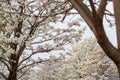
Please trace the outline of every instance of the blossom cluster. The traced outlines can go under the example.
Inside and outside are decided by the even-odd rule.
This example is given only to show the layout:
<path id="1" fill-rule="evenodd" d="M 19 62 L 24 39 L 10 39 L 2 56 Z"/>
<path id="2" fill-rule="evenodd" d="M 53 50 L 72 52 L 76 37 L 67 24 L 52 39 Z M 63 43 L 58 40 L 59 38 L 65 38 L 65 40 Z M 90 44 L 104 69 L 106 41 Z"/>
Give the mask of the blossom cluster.
<path id="1" fill-rule="evenodd" d="M 78 42 L 79 44 L 76 43 L 77 46 L 74 45 L 70 45 L 72 46 L 72 50 L 70 50 L 72 55 L 68 57 L 68 56 L 65 58 L 60 59 L 62 60 L 55 60 L 55 58 L 52 58 L 52 61 L 50 61 L 43 63 L 39 65 L 40 68 L 34 72 L 32 74 L 28 75 L 30 80 L 33 79 L 40 80 L 44 79 L 47 80 L 51 79 L 60 80 L 118 80 L 117 69 L 114 63 L 108 58 L 100 47 L 100 46 L 97 45 L 96 40 L 97 39 L 92 38 L 88 38 L 81 41 L 81 44 L 85 44 L 83 43 L 87 42 L 86 47 L 82 47 L 78 48 L 76 47 L 78 46 L 80 46 L 80 42 Z M 89 49 L 84 49 L 87 51 L 81 52 L 80 49 L 83 49 L 89 47 L 91 48 Z M 73 48 L 73 47 L 78 49 L 79 50 L 73 49 Z M 82 56 L 80 55 L 81 53 L 82 55 Z M 76 51 L 71 51 L 74 50 Z M 78 53 L 79 51 L 79 55 Z"/>

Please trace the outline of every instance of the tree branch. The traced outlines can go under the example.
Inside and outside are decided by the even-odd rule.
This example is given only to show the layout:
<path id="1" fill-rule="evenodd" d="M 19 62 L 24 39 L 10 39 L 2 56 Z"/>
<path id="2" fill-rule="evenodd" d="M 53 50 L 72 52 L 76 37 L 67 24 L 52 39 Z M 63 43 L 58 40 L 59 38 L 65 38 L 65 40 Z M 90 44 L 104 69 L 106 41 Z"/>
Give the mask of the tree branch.
<path id="1" fill-rule="evenodd" d="M 6 66 L 9 71 L 10 71 L 10 67 L 9 66 L 5 61 L 1 60 L 0 61 L 1 62 Z"/>
<path id="2" fill-rule="evenodd" d="M 3 60 L 9 63 L 10 63 L 10 61 L 4 58 L 0 57 L 0 60 Z"/>
<path id="3" fill-rule="evenodd" d="M 105 52 L 109 58 L 110 57 L 115 63 L 119 63 L 120 59 L 120 56 L 118 51 L 109 41 L 104 30 L 103 22 L 100 16 L 100 15 L 97 14 L 95 10 L 95 7 L 92 0 L 89 0 L 91 8 L 92 8 L 93 13 L 93 17 L 92 20 L 93 18 L 93 23 L 95 27 L 96 32 L 97 30 L 96 37 L 97 39 L 99 44 Z"/>
<path id="4" fill-rule="evenodd" d="M 94 1 L 90 0 L 89 1 L 92 11 L 93 16 L 92 14 L 92 16 L 96 18 L 97 17 L 97 13 L 93 2 Z"/>
<path id="5" fill-rule="evenodd" d="M 3 78 L 7 79 L 7 78 L 1 71 L 0 74 Z"/>
<path id="6" fill-rule="evenodd" d="M 40 60 L 36 62 L 33 62 L 24 66 L 17 70 L 17 72 L 29 66 L 31 66 L 35 64 L 42 63 L 44 61 L 50 61 L 48 60 Z"/>
<path id="7" fill-rule="evenodd" d="M 74 7 L 83 18 L 90 27 L 90 29 L 94 32 L 92 33 L 96 33 L 95 28 L 94 30 L 94 25 L 92 23 L 92 14 L 90 10 L 88 8 L 82 1 L 83 0 L 68 0 Z"/>
<path id="8" fill-rule="evenodd" d="M 102 19 L 104 14 L 107 3 L 107 0 L 101 0 L 100 5 L 99 3 L 99 7 L 97 11 L 98 14 L 101 18 Z"/>

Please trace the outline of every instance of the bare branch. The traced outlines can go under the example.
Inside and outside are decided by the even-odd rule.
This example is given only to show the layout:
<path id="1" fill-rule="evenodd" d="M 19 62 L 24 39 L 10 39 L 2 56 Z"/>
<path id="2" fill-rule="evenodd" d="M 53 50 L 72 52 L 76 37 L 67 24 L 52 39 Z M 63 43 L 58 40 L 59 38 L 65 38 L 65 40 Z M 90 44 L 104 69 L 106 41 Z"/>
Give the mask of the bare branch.
<path id="1" fill-rule="evenodd" d="M 39 61 L 28 64 L 18 69 L 17 72 L 29 66 L 31 66 L 35 64 L 41 63 L 46 61 L 50 61 L 48 60 L 39 60 Z"/>
<path id="2" fill-rule="evenodd" d="M 0 74 L 3 78 L 7 79 L 6 75 L 4 75 L 1 71 Z"/>
<path id="3" fill-rule="evenodd" d="M 97 11 L 98 14 L 102 19 L 103 17 L 107 3 L 107 0 L 101 0 L 99 6 L 98 10 Z"/>
<path id="4" fill-rule="evenodd" d="M 0 60 L 3 60 L 9 63 L 10 63 L 10 61 L 4 58 L 0 57 Z"/>
<path id="5" fill-rule="evenodd" d="M 9 66 L 5 61 L 1 60 L 0 61 L 1 62 L 6 66 L 9 71 L 11 71 Z"/>

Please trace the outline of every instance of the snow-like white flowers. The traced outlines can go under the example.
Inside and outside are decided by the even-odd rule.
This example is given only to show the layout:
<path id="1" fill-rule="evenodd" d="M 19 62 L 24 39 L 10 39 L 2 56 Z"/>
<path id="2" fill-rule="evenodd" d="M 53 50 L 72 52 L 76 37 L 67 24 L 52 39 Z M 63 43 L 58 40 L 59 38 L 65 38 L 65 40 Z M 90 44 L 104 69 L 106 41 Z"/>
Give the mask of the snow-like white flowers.
<path id="1" fill-rule="evenodd" d="M 53 44 L 46 43 L 48 44 L 40 45 L 38 46 L 37 49 L 39 51 L 49 50 L 54 48 Z"/>
<path id="2" fill-rule="evenodd" d="M 79 20 L 73 20 L 73 21 L 68 23 L 67 25 L 70 27 L 75 26 L 80 26 L 80 24 Z"/>
<path id="3" fill-rule="evenodd" d="M 2 49 L 0 49 L 0 57 L 2 57 L 3 51 L 2 53 Z"/>
<path id="4" fill-rule="evenodd" d="M 80 42 L 75 43 L 71 45 L 73 51 L 78 52 L 83 52 L 88 51 L 94 47 L 97 43 L 96 39 L 89 37 L 91 38 L 87 38 L 83 40 Z"/>
<path id="5" fill-rule="evenodd" d="M 11 48 L 7 48 L 3 47 L 5 48 L 7 52 L 5 53 L 3 53 L 3 55 L 8 57 L 12 54 L 15 54 L 15 50 L 14 50 Z"/>
<path id="6" fill-rule="evenodd" d="M 4 38 L 5 34 L 4 35 L 2 31 L 0 34 L 0 41 L 1 43 L 5 40 L 5 36 Z"/>
<path id="7" fill-rule="evenodd" d="M 38 51 L 43 51 L 44 49 L 42 45 L 39 45 L 37 48 Z"/>
<path id="8" fill-rule="evenodd" d="M 49 7 L 52 9 L 56 9 L 55 8 L 57 4 L 55 3 L 50 3 Z"/>
<path id="9" fill-rule="evenodd" d="M 11 47 L 9 50 L 8 48 L 8 53 L 14 54 L 15 50 L 14 51 Z"/>
<path id="10" fill-rule="evenodd" d="M 0 20 L 4 26 L 4 32 L 1 32 L 0 37 L 0 44 L 6 51 L 3 52 L 5 53 L 1 53 L 4 51 L 0 50 L 0 56 L 3 54 L 3 57 L 8 59 L 9 60 L 7 57 L 10 57 L 11 54 L 20 54 L 18 53 L 23 47 L 24 49 L 20 57 L 22 57 L 19 59 L 25 59 L 25 57 L 29 56 L 29 50 L 31 54 L 32 52 L 32 51 L 36 53 L 48 51 L 46 50 L 57 50 L 55 51 L 61 50 L 61 52 L 64 48 L 63 45 L 66 44 L 70 43 L 70 40 L 71 42 L 73 37 L 76 41 L 76 39 L 81 37 L 80 32 L 79 34 L 80 28 L 79 30 L 75 29 L 77 30 L 70 28 L 72 27 L 71 25 L 76 26 L 80 26 L 79 22 L 77 21 L 76 20 L 71 23 L 70 22 L 70 26 L 65 27 L 65 29 L 62 28 L 62 25 L 57 25 L 61 28 L 57 27 L 57 29 L 55 24 L 51 25 L 49 24 L 60 20 L 61 20 L 62 16 L 57 12 L 62 12 L 68 8 L 66 5 L 66 2 L 64 5 L 61 1 L 61 0 L 56 1 L 56 0 L 51 2 L 51 0 L 11 0 L 10 3 L 11 4 L 6 3 L 0 13 L 2 13 L 2 15 L 0 15 Z M 71 59 L 73 61 L 78 58 L 77 57 L 76 55 L 75 57 Z M 53 61 L 57 58 L 53 57 L 49 60 Z M 25 62 L 29 61 L 28 63 L 33 61 L 30 59 L 29 59 Z M 46 44 L 50 42 L 49 41 L 53 43 L 48 44 Z M 10 61 L 15 62 L 13 59 Z M 24 54 L 26 55 L 28 56 L 24 56 Z M 23 66 L 24 62 L 21 66 Z M 24 45 L 26 45 L 25 48 Z M 34 45 L 35 42 L 35 47 Z M 48 9 L 47 7 L 48 5 Z M 22 8 L 23 6 L 23 10 Z M 63 26 L 64 28 L 64 24 Z M 15 48 L 14 46 L 15 44 Z M 7 6 L 8 5 L 10 6 Z"/>
<path id="11" fill-rule="evenodd" d="M 9 24 L 11 23 L 7 23 L 7 26 L 5 27 L 6 33 L 11 33 L 11 32 L 15 27 L 11 25 Z"/>
<path id="12" fill-rule="evenodd" d="M 106 78 L 105 75 L 102 75 L 100 79 L 101 80 L 108 80 L 107 76 Z"/>
<path id="13" fill-rule="evenodd" d="M 70 61 L 71 62 L 75 61 L 80 58 L 80 59 L 85 58 L 83 59 L 88 59 L 88 55 L 87 51 L 88 53 L 91 49 L 95 48 L 95 47 L 97 44 L 97 42 L 95 38 L 90 38 L 92 37 L 81 40 L 83 41 L 72 43 L 71 45 L 70 54 L 73 56 L 71 57 L 66 58 L 66 61 Z M 93 63 L 94 63 L 94 62 L 93 61 Z"/>
<path id="14" fill-rule="evenodd" d="M 11 0 L 11 4 L 12 8 L 18 9 L 20 5 L 17 1 L 13 0 L 12 2 Z"/>
<path id="15" fill-rule="evenodd" d="M 26 41 L 25 43 L 27 47 L 30 47 L 31 46 L 30 41 Z"/>

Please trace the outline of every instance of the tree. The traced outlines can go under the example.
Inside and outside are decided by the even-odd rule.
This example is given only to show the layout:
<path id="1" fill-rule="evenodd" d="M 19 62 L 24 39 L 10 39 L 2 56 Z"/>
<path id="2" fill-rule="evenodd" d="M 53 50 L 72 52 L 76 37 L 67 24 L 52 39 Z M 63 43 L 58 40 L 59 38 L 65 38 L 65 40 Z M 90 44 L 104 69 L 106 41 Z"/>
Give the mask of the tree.
<path id="1" fill-rule="evenodd" d="M 52 24 L 55 24 L 58 20 L 58 22 L 62 22 L 65 20 L 67 12 L 69 15 L 73 13 L 68 12 L 73 8 L 67 1 L 57 0 L 11 0 L 1 0 L 0 3 L 0 61 L 1 63 L 0 68 L 2 68 L 2 70 L 0 72 L 0 78 L 3 80 L 3 79 L 8 80 L 16 80 L 20 78 L 24 75 L 35 65 L 39 63 L 41 63 L 45 61 L 49 61 L 49 59 L 46 59 L 44 60 L 40 58 L 36 59 L 33 59 L 32 56 L 37 55 L 38 57 L 39 53 L 48 53 L 51 51 L 55 50 L 59 50 L 63 49 L 62 46 L 72 42 L 73 41 L 80 40 L 80 35 L 81 37 L 82 32 L 80 28 L 78 29 L 73 28 L 73 26 L 79 26 L 79 21 L 74 21 L 70 23 L 67 23 L 70 25 L 65 28 L 60 27 L 56 27 Z"/>
<path id="2" fill-rule="evenodd" d="M 70 70 L 74 70 L 75 69 L 79 74 L 81 80 L 86 80 L 84 79 L 89 80 L 87 79 L 96 80 L 118 80 L 117 68 L 116 67 L 113 62 L 109 59 L 97 43 L 96 39 L 92 38 L 85 38 L 87 39 L 83 39 L 83 41 L 78 42 L 70 46 L 73 48 L 69 51 L 73 53 L 71 54 L 74 55 L 69 58 L 68 59 L 68 63 L 70 63 L 70 59 L 72 62 L 72 64 L 68 64 L 69 67 L 70 65 L 73 66 Z"/>
<path id="3" fill-rule="evenodd" d="M 119 9 L 120 4 L 120 0 L 93 0 L 95 1 L 91 0 L 87 0 L 89 1 L 83 0 L 68 0 L 74 7 L 82 17 L 88 25 L 89 27 L 93 32 L 96 37 L 99 44 L 104 51 L 110 59 L 112 59 L 117 66 L 119 74 L 120 77 L 120 35 L 119 37 L 120 31 L 120 14 L 119 16 L 120 12 L 120 7 Z M 112 45 L 108 39 L 108 37 L 106 35 L 104 28 L 105 25 L 103 25 L 104 16 L 107 16 L 105 15 L 109 16 L 113 16 L 115 21 L 116 30 L 117 40 L 117 48 Z M 112 12 L 107 10 L 106 7 L 108 3 L 109 5 L 109 2 L 112 2 L 113 3 L 114 13 L 113 15 Z M 107 21 L 111 22 L 110 20 Z M 86 5 L 85 3 L 86 1 Z"/>
<path id="4" fill-rule="evenodd" d="M 43 62 L 42 64 L 36 65 L 39 67 L 37 68 L 39 69 L 32 71 L 28 74 L 22 78 L 20 79 L 23 80 L 64 80 L 66 75 L 65 74 L 65 70 L 64 72 L 63 65 L 64 65 L 62 61 L 60 60 L 55 60 L 55 57 L 54 60 L 52 56 L 51 59 L 52 60 L 45 62 Z"/>
<path id="5" fill-rule="evenodd" d="M 71 44 L 71 48 L 67 51 L 69 51 L 69 55 L 68 55 L 64 58 L 60 60 L 55 60 L 55 58 L 51 58 L 51 61 L 43 62 L 44 63 L 37 65 L 39 66 L 38 70 L 34 71 L 31 71 L 31 73 L 23 77 L 25 78 L 20 80 L 118 80 L 118 76 L 119 77 L 117 73 L 117 69 L 112 60 L 109 59 L 100 47 L 101 46 L 97 45 L 96 39 L 92 38 L 86 38 L 79 42 L 77 42 L 73 44 Z"/>

